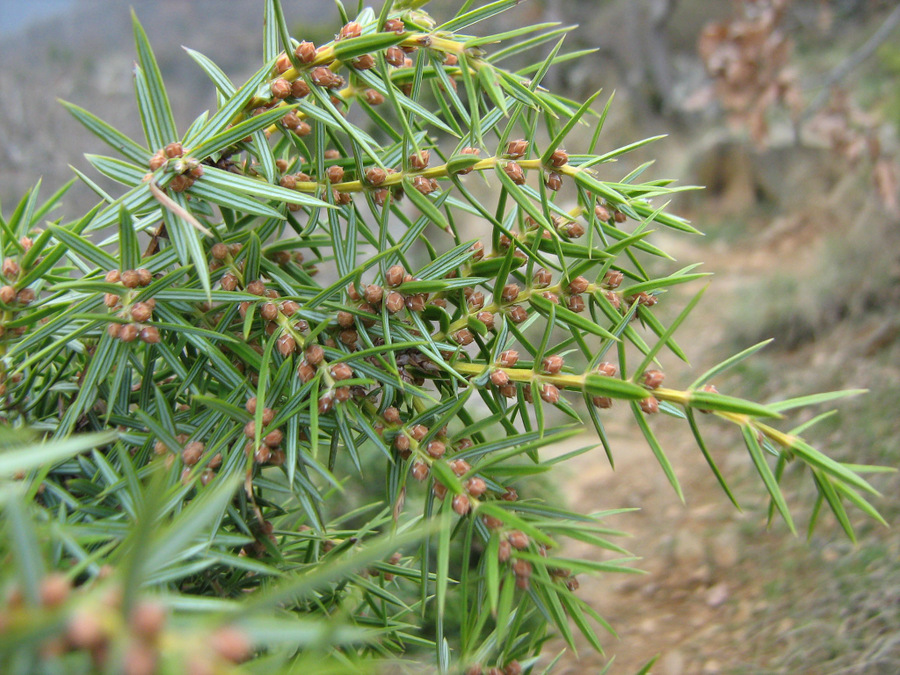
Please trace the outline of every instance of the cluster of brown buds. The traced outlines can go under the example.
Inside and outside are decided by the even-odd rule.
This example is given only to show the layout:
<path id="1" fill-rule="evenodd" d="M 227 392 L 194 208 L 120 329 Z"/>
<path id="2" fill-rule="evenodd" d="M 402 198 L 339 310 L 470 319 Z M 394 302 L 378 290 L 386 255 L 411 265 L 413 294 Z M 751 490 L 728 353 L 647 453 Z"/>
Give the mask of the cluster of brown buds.
<path id="1" fill-rule="evenodd" d="M 498 665 L 486 669 L 480 664 L 474 664 L 466 668 L 465 675 L 521 675 L 523 671 L 521 664 L 516 660 L 511 660 L 502 668 Z"/>
<path id="2" fill-rule="evenodd" d="M 148 344 L 157 344 L 160 340 L 159 330 L 153 325 L 145 325 L 151 318 L 156 305 L 155 299 L 151 298 L 123 307 L 121 296 L 115 293 L 105 293 L 104 298 L 105 305 L 112 310 L 120 310 L 119 317 L 126 322 L 110 322 L 107 326 L 107 331 L 110 337 L 128 343 L 139 339 Z M 105 276 L 105 281 L 109 283 L 120 283 L 127 289 L 132 290 L 139 287 L 146 287 L 154 280 L 151 272 L 145 268 L 135 270 L 110 270 Z"/>
<path id="3" fill-rule="evenodd" d="M 618 368 L 613 364 L 609 362 L 601 362 L 594 370 L 594 372 L 607 377 L 616 377 L 618 373 Z M 592 404 L 599 409 L 608 409 L 612 407 L 613 403 L 613 399 L 606 396 L 593 396 L 591 399 Z"/>
<path id="4" fill-rule="evenodd" d="M 604 203 L 600 203 L 595 206 L 595 215 L 598 220 L 608 223 L 613 222 L 619 224 L 624 223 L 627 219 L 626 215 L 611 205 Z"/>
<path id="5" fill-rule="evenodd" d="M 39 580 L 37 607 L 26 604 L 24 591 L 14 586 L 0 602 L 0 613 L 5 625 L 22 625 L 27 613 L 29 623 L 37 621 L 50 627 L 41 638 L 38 658 L 52 670 L 60 665 L 60 658 L 68 654 L 81 653 L 97 672 L 112 670 L 130 675 L 158 673 L 163 661 L 164 643 L 172 639 L 167 634 L 170 621 L 168 609 L 156 599 L 139 597 L 126 614 L 123 607 L 124 593 L 121 583 L 111 578 L 112 568 L 104 565 L 95 581 L 74 587 L 68 576 L 57 572 L 48 573 Z M 178 672 L 202 673 L 217 672 L 247 660 L 253 653 L 252 643 L 242 631 L 226 625 L 197 640 L 199 647 L 184 651 Z M 109 617 L 125 614 L 124 621 L 111 621 Z"/>
<path id="6" fill-rule="evenodd" d="M 200 462 L 206 451 L 205 444 L 199 441 L 191 440 L 188 434 L 180 433 L 175 438 L 181 447 L 180 457 L 184 466 L 181 476 L 182 483 L 187 484 L 193 479 L 192 471 Z M 200 475 L 201 484 L 205 486 L 209 484 L 216 475 L 216 471 L 221 465 L 223 459 L 221 453 L 217 453 L 208 459 Z M 176 458 L 176 453 L 161 440 L 156 440 L 153 446 L 153 450 L 156 455 L 165 457 L 164 462 L 167 467 L 172 467 Z"/>
<path id="7" fill-rule="evenodd" d="M 326 414 L 332 411 L 335 405 L 345 402 L 354 396 L 365 396 L 365 388 L 357 385 L 349 386 L 345 382 L 354 378 L 355 374 L 353 370 L 346 362 L 328 363 L 325 359 L 326 355 L 323 347 L 315 342 L 306 347 L 299 362 L 297 370 L 298 376 L 302 382 L 307 383 L 312 381 L 318 371 L 323 371 L 323 380 L 328 386 L 326 390 L 320 393 L 317 404 L 318 414 Z M 351 328 L 345 328 L 339 332 L 339 339 L 349 348 L 354 348 L 358 337 L 357 332 Z M 337 347 L 334 338 L 326 338 L 326 346 Z M 344 312 L 349 318 L 350 323 L 345 324 L 352 325 L 352 315 Z M 344 318 L 339 316 L 339 322 Z"/>
<path id="8" fill-rule="evenodd" d="M 15 282 L 20 276 L 22 271 L 19 263 L 15 258 L 7 257 L 2 261 L 2 274 L 6 283 L 0 286 L 0 303 L 9 306 L 16 304 L 21 305 L 29 305 L 36 297 L 35 290 L 27 287 L 16 290 Z M 23 237 L 18 241 L 26 252 L 32 247 L 34 241 L 29 237 Z"/>
<path id="9" fill-rule="evenodd" d="M 276 410 L 266 407 L 262 411 L 262 420 L 263 428 L 260 432 L 261 445 L 257 448 L 254 442 L 257 432 L 255 419 L 247 422 L 244 428 L 244 435 L 249 439 L 245 446 L 244 451 L 246 455 L 253 455 L 253 460 L 259 464 L 268 464 L 279 466 L 283 464 L 286 458 L 285 453 L 280 447 L 284 437 L 283 432 L 278 428 L 274 428 L 270 426 L 276 415 Z M 245 403 L 245 409 L 252 415 L 256 415 L 258 403 L 256 397 L 252 397 Z"/>
<path id="10" fill-rule="evenodd" d="M 362 285 L 358 286 L 351 284 L 348 288 L 348 296 L 350 300 L 359 303 L 358 308 L 365 313 L 374 313 L 379 307 L 384 306 L 390 314 L 397 314 L 405 308 L 412 312 L 420 312 L 424 311 L 429 300 L 429 293 L 402 293 L 402 285 L 417 280 L 400 265 L 393 265 L 386 272 L 383 286 L 376 284 Z M 434 299 L 441 304 L 440 299 Z"/>
<path id="11" fill-rule="evenodd" d="M 203 175 L 203 166 L 195 160 L 184 157 L 184 151 L 181 142 L 171 142 L 162 149 L 156 151 L 149 161 L 150 171 L 155 171 L 165 165 L 169 165 L 177 175 L 173 179 L 169 185 L 174 192 L 182 192 L 191 187 L 196 179 Z"/>

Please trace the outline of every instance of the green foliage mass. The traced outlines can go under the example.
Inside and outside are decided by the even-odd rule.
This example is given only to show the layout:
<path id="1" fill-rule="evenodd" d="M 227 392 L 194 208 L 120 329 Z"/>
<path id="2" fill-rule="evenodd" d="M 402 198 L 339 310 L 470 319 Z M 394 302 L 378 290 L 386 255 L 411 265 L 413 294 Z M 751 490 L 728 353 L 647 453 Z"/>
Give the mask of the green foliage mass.
<path id="1" fill-rule="evenodd" d="M 548 70 L 584 54 L 562 51 L 566 29 L 550 23 L 479 37 L 476 25 L 518 2 L 503 0 L 476 7 L 472 0 L 443 24 L 409 1 L 347 16 L 335 40 L 317 47 L 289 36 L 278 0 L 266 1 L 263 66 L 240 88 L 203 54 L 187 51 L 216 87 L 219 105 L 179 133 L 148 38 L 136 19 L 134 84 L 146 139 L 133 141 L 77 105 L 63 104 L 117 155 L 87 155 L 92 167 L 125 187 L 111 195 L 79 172 L 101 201 L 75 221 L 49 220 L 65 189 L 43 202 L 37 185 L 2 222 L 2 440 L 0 487 L 5 536 L 0 544 L 7 594 L 0 609 L 0 659 L 7 673 L 358 672 L 405 660 L 432 663 L 443 672 L 547 672 L 553 667 L 541 649 L 554 634 L 573 647 L 577 631 L 598 651 L 604 619 L 578 595 L 576 575 L 635 571 L 607 521 L 617 512 L 584 514 L 541 499 L 533 477 L 553 483 L 557 465 L 594 447 L 556 456 L 544 450 L 592 425 L 610 462 L 614 457 L 603 426 L 610 406 L 631 415 L 679 497 L 682 488 L 647 419 L 658 413 L 685 422 L 728 496 L 737 503 L 702 436 L 700 412 L 736 425 L 777 512 L 795 528 L 779 484 L 787 462 L 803 463 L 819 490 L 810 527 L 826 503 L 852 538 L 848 502 L 880 520 L 863 495 L 876 494 L 858 467 L 833 461 L 800 438 L 803 428 L 779 430 L 784 414 L 847 394 L 826 394 L 764 405 L 718 393 L 709 381 L 761 348 L 759 344 L 709 370 L 684 389 L 663 387 L 659 358 L 687 358 L 674 336 L 701 297 L 700 291 L 667 326 L 654 312 L 672 287 L 702 278 L 693 265 L 659 276 L 646 271 L 672 263 L 650 236 L 657 227 L 695 234 L 690 224 L 664 210 L 676 188 L 669 180 L 645 180 L 646 164 L 618 177 L 614 160 L 654 138 L 607 150 L 602 134 L 607 111 L 559 97 L 540 84 Z M 589 543 L 598 554 L 575 560 L 561 549 L 566 539 Z M 584 147 L 565 146 L 579 126 L 592 130 Z M 537 54 L 535 64 L 508 71 L 505 60 Z"/>

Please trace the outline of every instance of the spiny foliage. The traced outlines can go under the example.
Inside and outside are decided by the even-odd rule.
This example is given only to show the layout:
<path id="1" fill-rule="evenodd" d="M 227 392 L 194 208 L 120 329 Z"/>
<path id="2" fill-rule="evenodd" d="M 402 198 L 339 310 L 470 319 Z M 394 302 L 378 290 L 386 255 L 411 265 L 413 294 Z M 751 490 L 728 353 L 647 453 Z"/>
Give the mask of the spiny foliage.
<path id="1" fill-rule="evenodd" d="M 578 596 L 576 574 L 634 571 L 605 520 L 616 512 L 585 515 L 540 498 L 539 473 L 552 483 L 555 465 L 592 448 L 550 458 L 542 450 L 582 431 L 588 418 L 612 462 L 603 422 L 610 406 L 630 413 L 679 496 L 682 488 L 647 419 L 657 412 L 685 421 L 729 498 L 732 494 L 701 434 L 698 411 L 736 425 L 777 511 L 794 528 L 779 483 L 789 460 L 805 465 L 820 490 L 811 525 L 825 502 L 852 538 L 847 501 L 879 519 L 862 494 L 875 492 L 854 467 L 827 458 L 792 431 L 775 428 L 785 412 L 845 395 L 827 394 L 764 405 L 718 393 L 709 381 L 763 346 L 759 344 L 711 369 L 684 389 L 662 387 L 659 357 L 686 358 L 674 335 L 702 295 L 698 293 L 668 326 L 654 312 L 671 287 L 701 278 L 694 265 L 661 276 L 650 273 L 671 260 L 649 240 L 654 227 L 696 233 L 688 223 L 663 209 L 676 188 L 667 180 L 642 180 L 647 164 L 616 180 L 614 159 L 655 139 L 604 150 L 602 131 L 606 113 L 554 94 L 540 84 L 550 68 L 581 55 L 560 50 L 566 29 L 549 23 L 477 38 L 468 29 L 518 2 L 467 3 L 457 15 L 440 24 L 413 3 L 392 3 L 348 17 L 332 42 L 319 46 L 290 37 L 278 0 L 266 2 L 263 66 L 240 88 L 203 54 L 187 50 L 216 86 L 219 106 L 179 134 L 151 47 L 136 18 L 134 83 L 146 140 L 134 141 L 76 105 L 63 104 L 122 157 L 87 155 L 94 169 L 126 187 L 113 196 L 79 173 L 102 201 L 75 221 L 46 220 L 65 189 L 41 204 L 36 186 L 2 224 L 2 378 L 6 454 L 0 455 L 6 536 L 1 547 L 9 593 L 0 612 L 0 659 L 10 672 L 345 672 L 374 667 L 380 659 L 432 659 L 442 671 L 538 672 L 542 646 L 556 632 L 574 647 L 574 626 L 598 651 L 604 619 Z M 609 555 L 573 560 L 560 551 L 567 538 L 587 543 Z M 552 42 L 549 55 L 514 72 L 503 65 Z M 584 125 L 594 130 L 584 147 L 564 147 Z"/>

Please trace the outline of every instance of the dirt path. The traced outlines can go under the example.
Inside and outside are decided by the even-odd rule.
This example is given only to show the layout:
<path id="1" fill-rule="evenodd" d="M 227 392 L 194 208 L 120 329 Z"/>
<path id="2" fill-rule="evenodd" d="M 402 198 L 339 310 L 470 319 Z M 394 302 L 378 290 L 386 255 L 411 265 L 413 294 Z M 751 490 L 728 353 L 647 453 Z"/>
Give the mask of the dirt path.
<path id="1" fill-rule="evenodd" d="M 603 634 L 604 656 L 596 654 L 586 644 L 561 672 L 571 674 L 599 672 L 611 657 L 610 675 L 631 675 L 655 655 L 660 657 L 652 672 L 658 675 L 711 675 L 738 672 L 761 672 L 750 664 L 761 664 L 745 636 L 765 608 L 765 577 L 754 568 L 760 553 L 745 557 L 743 547 L 769 536 L 773 544 L 783 538 L 784 525 L 777 523 L 774 532 L 767 532 L 765 489 L 753 476 L 751 464 L 739 435 L 724 422 L 707 417 L 700 421 L 714 457 L 745 509 L 737 512 L 716 481 L 684 422 L 659 415 L 651 424 L 675 469 L 686 499 L 682 505 L 624 405 L 610 416 L 608 431 L 616 465 L 611 469 L 601 448 L 577 458 L 569 465 L 571 504 L 587 512 L 632 506 L 641 510 L 611 518 L 608 525 L 632 536 L 618 543 L 642 559 L 635 565 L 648 574 L 582 578 L 580 592 L 613 626 L 619 637 Z M 714 363 L 714 346 L 721 341 L 726 324 L 721 308 L 743 286 L 749 267 L 757 267 L 758 259 L 736 260 L 733 252 L 684 249 L 677 256 L 680 260 L 703 259 L 716 275 L 693 319 L 687 322 L 679 338 L 696 364 L 695 370 L 678 373 L 674 357 L 665 356 L 673 383 L 684 384 Z M 593 555 L 574 543 L 570 550 L 579 555 Z M 571 442 L 580 448 L 590 442 L 586 437 Z"/>
<path id="2" fill-rule="evenodd" d="M 616 657 L 610 673 L 632 674 L 657 653 L 661 658 L 653 672 L 665 675 L 688 673 L 723 673 L 743 659 L 735 650 L 741 646 L 734 629 L 748 623 L 762 588 L 755 587 L 742 563 L 740 527 L 763 531 L 765 526 L 761 495 L 742 514 L 734 509 L 713 478 L 699 451 L 688 445 L 675 420 L 659 420 L 659 436 L 675 468 L 685 494 L 686 504 L 681 504 L 642 438 L 635 438 L 624 426 L 610 434 L 615 449 L 616 471 L 610 469 L 600 449 L 572 464 L 572 503 L 596 510 L 623 507 L 639 507 L 639 511 L 610 518 L 609 525 L 633 535 L 618 543 L 643 559 L 635 565 L 648 574 L 582 578 L 579 593 L 613 624 L 620 638 L 604 635 L 602 640 L 608 657 Z M 716 453 L 724 471 L 730 475 L 744 474 L 744 455 L 736 437 L 732 446 Z M 573 674 L 598 672 L 607 660 L 586 647 L 580 651 L 580 659 L 560 672 Z M 592 553 L 572 545 L 572 552 L 584 556 Z"/>

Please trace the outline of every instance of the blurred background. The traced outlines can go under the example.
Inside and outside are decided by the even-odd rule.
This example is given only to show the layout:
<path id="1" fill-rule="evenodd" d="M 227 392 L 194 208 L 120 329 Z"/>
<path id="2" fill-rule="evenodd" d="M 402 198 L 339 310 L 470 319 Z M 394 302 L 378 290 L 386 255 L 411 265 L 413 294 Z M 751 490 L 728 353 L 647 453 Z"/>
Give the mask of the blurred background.
<path id="1" fill-rule="evenodd" d="M 672 210 L 691 219 L 705 238 L 654 234 L 683 264 L 702 259 L 714 282 L 680 340 L 700 371 L 764 338 L 776 338 L 770 347 L 717 385 L 721 391 L 762 400 L 841 388 L 868 388 L 870 394 L 841 403 L 838 413 L 810 429 L 809 438 L 841 461 L 897 466 L 900 447 L 900 209 L 897 126 L 900 121 L 900 8 L 894 0 L 530 0 L 473 31 L 481 34 L 541 20 L 577 24 L 565 42 L 565 49 L 597 48 L 595 54 L 550 70 L 548 85 L 577 100 L 600 88 L 616 95 L 600 144 L 610 149 L 657 133 L 669 135 L 622 161 L 619 177 L 647 159 L 656 159 L 652 174 L 706 187 L 681 197 Z M 632 673 L 656 652 L 662 654 L 655 673 L 900 673 L 900 534 L 857 516 L 859 544 L 850 544 L 826 513 L 810 539 L 792 537 L 779 521 L 766 531 L 767 503 L 739 440 L 722 429 L 712 450 L 743 503 L 741 513 L 731 508 L 682 425 L 657 423 L 686 492 L 687 506 L 679 504 L 641 439 L 624 419 L 610 422 L 617 462 L 615 474 L 593 453 L 572 469 L 567 492 L 585 508 L 641 507 L 613 524 L 635 535 L 627 544 L 649 576 L 583 580 L 582 591 L 618 629 L 603 658 L 585 650 L 565 667 L 569 673 L 593 672 L 614 655 L 613 673 Z M 216 102 L 206 77 L 180 47 L 184 44 L 209 56 L 238 84 L 257 68 L 261 58 L 262 2 L 231 0 L 0 0 L 0 200 L 7 215 L 27 188 L 42 178 L 42 192 L 55 190 L 73 176 L 70 165 L 91 173 L 81 153 L 106 151 L 57 104 L 59 98 L 81 105 L 134 137 L 141 135 L 131 84 L 133 49 L 129 10 L 133 6 L 152 41 L 181 129 Z M 325 0 L 283 0 L 294 37 L 324 42 L 338 30 L 337 10 Z M 808 478 L 786 471 L 786 493 L 802 527 L 815 494 Z M 900 512 L 896 474 L 872 477 L 886 498 L 875 502 L 891 524 Z M 91 191 L 76 186 L 66 199 L 65 215 L 73 217 L 94 205 Z M 438 20 L 450 15 L 462 0 L 434 0 L 429 7 Z M 659 308 L 677 315 L 680 297 Z M 664 362 L 676 382 L 678 365 Z"/>

